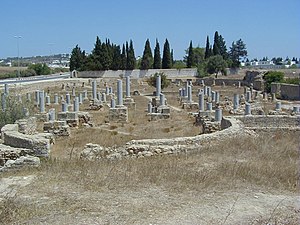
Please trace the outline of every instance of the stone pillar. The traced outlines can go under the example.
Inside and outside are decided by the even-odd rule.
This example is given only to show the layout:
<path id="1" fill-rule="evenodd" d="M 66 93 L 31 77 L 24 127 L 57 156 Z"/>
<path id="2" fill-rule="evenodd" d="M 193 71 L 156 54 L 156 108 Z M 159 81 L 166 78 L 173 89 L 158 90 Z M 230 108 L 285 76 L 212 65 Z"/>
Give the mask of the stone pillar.
<path id="1" fill-rule="evenodd" d="M 189 85 L 187 90 L 189 91 L 187 91 L 188 101 L 190 104 L 192 101 L 192 87 L 190 86 Z"/>
<path id="2" fill-rule="evenodd" d="M 187 80 L 185 84 L 185 89 L 186 91 L 185 95 L 188 99 L 189 93 L 189 83 Z"/>
<path id="3" fill-rule="evenodd" d="M 68 110 L 68 104 L 67 103 L 63 101 L 62 104 L 62 112 L 67 112 Z"/>
<path id="4" fill-rule="evenodd" d="M 115 106 L 116 106 L 114 97 L 112 98 L 111 99 L 111 108 L 115 108 Z"/>
<path id="5" fill-rule="evenodd" d="M 199 111 L 204 111 L 204 93 L 202 92 L 200 93 L 199 94 Z"/>
<path id="6" fill-rule="evenodd" d="M 130 98 L 131 97 L 130 94 L 130 76 L 126 76 L 126 97 Z"/>
<path id="7" fill-rule="evenodd" d="M 215 91 L 211 91 L 211 98 L 212 102 L 216 102 L 215 101 L 216 92 Z"/>
<path id="8" fill-rule="evenodd" d="M 93 80 L 92 83 L 92 98 L 93 100 L 96 99 L 97 95 L 97 84 L 96 80 Z"/>
<path id="9" fill-rule="evenodd" d="M 263 92 L 263 100 L 266 101 L 268 100 L 268 94 L 265 92 Z"/>
<path id="10" fill-rule="evenodd" d="M 251 98 L 251 91 L 247 91 L 246 94 L 246 102 L 251 102 L 252 101 Z"/>
<path id="11" fill-rule="evenodd" d="M 239 80 L 238 84 L 238 88 L 241 88 L 241 82 Z"/>
<path id="12" fill-rule="evenodd" d="M 220 102 L 220 93 L 217 91 L 216 90 L 215 97 L 215 102 L 218 103 Z"/>
<path id="13" fill-rule="evenodd" d="M 53 108 L 52 107 L 49 111 L 48 116 L 49 114 L 49 121 L 55 121 L 55 109 Z"/>
<path id="14" fill-rule="evenodd" d="M 76 96 L 75 87 L 73 85 L 72 90 L 72 97 L 75 97 Z"/>
<path id="15" fill-rule="evenodd" d="M 1 101 L 2 111 L 5 111 L 6 109 L 6 96 L 8 96 L 4 93 L 1 93 Z"/>
<path id="16" fill-rule="evenodd" d="M 211 97 L 211 87 L 209 86 L 207 86 L 207 96 L 210 97 Z"/>
<path id="17" fill-rule="evenodd" d="M 51 104 L 50 97 L 48 94 L 46 97 L 46 105 L 49 106 Z"/>
<path id="18" fill-rule="evenodd" d="M 58 96 L 58 94 L 56 92 L 54 95 L 54 104 L 57 104 L 55 105 L 59 104 L 58 101 L 59 101 Z"/>
<path id="19" fill-rule="evenodd" d="M 165 95 L 161 93 L 160 94 L 160 106 L 164 106 L 165 104 Z"/>
<path id="20" fill-rule="evenodd" d="M 4 85 L 4 92 L 7 96 L 9 93 L 9 86 L 6 82 Z"/>
<path id="21" fill-rule="evenodd" d="M 206 97 L 207 93 L 207 86 L 204 86 L 204 94 Z"/>
<path id="22" fill-rule="evenodd" d="M 105 89 L 105 94 L 108 95 L 109 95 L 110 91 L 108 86 L 106 86 Z"/>
<path id="23" fill-rule="evenodd" d="M 102 95 L 100 91 L 99 93 L 98 91 L 97 96 L 98 101 L 101 101 Z"/>
<path id="24" fill-rule="evenodd" d="M 109 87 L 109 94 L 113 94 L 113 88 L 111 87 Z"/>
<path id="25" fill-rule="evenodd" d="M 38 106 L 40 102 L 39 99 L 39 92 L 37 89 L 35 92 L 35 102 L 37 106 Z"/>
<path id="26" fill-rule="evenodd" d="M 245 115 L 251 115 L 251 103 L 250 105 L 247 101 L 245 105 Z"/>
<path id="27" fill-rule="evenodd" d="M 276 101 L 276 93 L 272 93 L 271 95 L 272 97 L 272 101 Z"/>
<path id="28" fill-rule="evenodd" d="M 108 101 L 106 99 L 106 94 L 104 93 L 102 93 L 102 101 L 104 102 Z"/>
<path id="29" fill-rule="evenodd" d="M 212 111 L 212 103 L 211 102 L 208 102 L 206 103 L 207 111 Z"/>
<path id="30" fill-rule="evenodd" d="M 78 96 L 79 100 L 79 104 L 82 104 L 83 102 L 83 94 L 81 93 L 80 92 Z"/>
<path id="31" fill-rule="evenodd" d="M 180 98 L 181 96 L 182 98 L 182 88 L 180 88 L 178 92 Z"/>
<path id="32" fill-rule="evenodd" d="M 148 104 L 148 113 L 152 113 L 152 103 L 151 100 Z"/>
<path id="33" fill-rule="evenodd" d="M 88 99 L 87 90 L 84 90 L 83 93 L 83 98 L 84 100 Z"/>
<path id="34" fill-rule="evenodd" d="M 233 102 L 233 106 L 234 110 L 237 110 L 239 106 L 239 95 L 235 93 L 234 95 Z"/>
<path id="35" fill-rule="evenodd" d="M 31 93 L 26 93 L 26 100 L 29 102 L 31 102 Z"/>
<path id="36" fill-rule="evenodd" d="M 69 106 L 71 103 L 71 98 L 69 93 L 67 93 L 66 96 L 66 102 Z"/>
<path id="37" fill-rule="evenodd" d="M 276 103 L 276 111 L 281 111 L 281 103 L 282 102 L 278 101 Z"/>
<path id="38" fill-rule="evenodd" d="M 123 97 L 122 84 L 122 80 L 118 79 L 117 82 L 117 105 L 122 106 L 123 104 Z"/>
<path id="39" fill-rule="evenodd" d="M 45 111 L 45 103 L 44 90 L 43 90 L 39 92 L 39 99 L 40 113 L 44 113 Z"/>
<path id="40" fill-rule="evenodd" d="M 218 108 L 216 109 L 215 110 L 215 121 L 217 122 L 221 122 L 222 118 L 222 109 Z"/>
<path id="41" fill-rule="evenodd" d="M 79 110 L 79 97 L 75 97 L 75 99 L 73 101 L 73 110 L 74 112 L 78 112 Z"/>
<path id="42" fill-rule="evenodd" d="M 201 80 L 201 84 L 204 88 L 205 85 L 204 80 Z"/>
<path id="43" fill-rule="evenodd" d="M 159 74 L 156 78 L 156 96 L 159 97 L 161 92 L 161 77 Z"/>

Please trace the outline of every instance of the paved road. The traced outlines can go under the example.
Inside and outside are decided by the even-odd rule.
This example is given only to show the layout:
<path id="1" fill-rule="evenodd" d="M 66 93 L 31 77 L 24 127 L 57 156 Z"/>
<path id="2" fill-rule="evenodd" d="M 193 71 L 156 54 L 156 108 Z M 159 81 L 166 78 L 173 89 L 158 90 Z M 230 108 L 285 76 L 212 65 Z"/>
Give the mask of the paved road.
<path id="1" fill-rule="evenodd" d="M 26 77 L 10 79 L 6 79 L 0 80 L 0 85 L 4 85 L 5 83 L 10 84 L 14 84 L 30 82 L 32 83 L 38 81 L 44 81 L 57 79 L 59 80 L 71 77 L 69 72 L 67 73 L 60 74 L 44 75 L 38 76 Z"/>

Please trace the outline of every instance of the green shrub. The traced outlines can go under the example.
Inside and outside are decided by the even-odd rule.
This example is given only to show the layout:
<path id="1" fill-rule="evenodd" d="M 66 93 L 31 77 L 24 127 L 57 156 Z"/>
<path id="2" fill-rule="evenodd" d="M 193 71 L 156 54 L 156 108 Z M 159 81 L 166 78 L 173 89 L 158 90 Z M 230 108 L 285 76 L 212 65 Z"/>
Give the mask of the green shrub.
<path id="1" fill-rule="evenodd" d="M 268 92 L 272 91 L 271 90 L 271 83 L 275 82 L 279 83 L 283 83 L 284 81 L 284 74 L 283 72 L 275 71 L 270 71 L 266 73 L 263 77 L 263 78 L 265 81 L 265 90 Z"/>
<path id="2" fill-rule="evenodd" d="M 167 78 L 166 74 L 162 72 L 160 73 L 156 73 L 150 76 L 147 81 L 148 85 L 155 87 L 156 87 L 156 78 L 159 76 L 161 76 L 161 88 L 163 89 L 169 86 L 170 85 L 170 81 Z"/>

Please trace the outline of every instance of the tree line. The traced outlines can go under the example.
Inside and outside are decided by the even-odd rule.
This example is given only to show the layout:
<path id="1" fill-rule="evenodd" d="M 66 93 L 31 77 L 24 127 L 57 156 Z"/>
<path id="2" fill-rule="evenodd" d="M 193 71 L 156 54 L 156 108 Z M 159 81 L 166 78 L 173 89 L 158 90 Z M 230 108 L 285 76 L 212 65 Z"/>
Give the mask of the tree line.
<path id="1" fill-rule="evenodd" d="M 111 43 L 109 39 L 106 39 L 105 42 L 101 42 L 100 38 L 97 36 L 95 44 L 91 54 L 87 55 L 85 51 L 80 49 L 78 45 L 72 50 L 70 62 L 70 70 L 77 70 L 81 71 L 88 70 L 127 70 L 140 69 L 144 70 L 151 69 L 189 68 L 196 67 L 200 75 L 203 76 L 209 73 L 211 74 L 220 72 L 225 73 L 225 67 L 239 67 L 241 59 L 247 56 L 246 44 L 240 39 L 232 44 L 229 51 L 227 49 L 226 43 L 223 37 L 216 31 L 214 35 L 214 40 L 212 45 L 210 44 L 209 37 L 207 36 L 205 48 L 197 47 L 193 47 L 192 40 L 186 52 L 186 55 L 183 60 L 173 60 L 173 49 L 171 49 L 168 39 L 164 41 L 162 57 L 160 51 L 160 45 L 157 39 L 155 45 L 153 55 L 149 39 L 146 40 L 142 57 L 140 59 L 136 59 L 132 39 L 121 46 Z"/>

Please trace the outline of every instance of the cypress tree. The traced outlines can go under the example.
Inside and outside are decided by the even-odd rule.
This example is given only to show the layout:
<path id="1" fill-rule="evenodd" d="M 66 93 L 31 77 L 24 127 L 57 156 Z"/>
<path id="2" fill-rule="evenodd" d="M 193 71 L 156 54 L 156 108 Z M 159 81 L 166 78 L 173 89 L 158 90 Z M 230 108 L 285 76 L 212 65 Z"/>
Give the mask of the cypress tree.
<path id="1" fill-rule="evenodd" d="M 188 52 L 187 61 L 187 68 L 191 68 L 191 67 L 195 66 L 195 59 L 193 50 L 192 41 L 190 41 L 190 44 Z"/>
<path id="2" fill-rule="evenodd" d="M 121 57 L 120 68 L 118 69 L 123 70 L 124 70 L 126 69 L 127 61 L 125 46 L 123 43 Z"/>
<path id="3" fill-rule="evenodd" d="M 219 48 L 220 54 L 223 58 L 223 59 L 227 59 L 228 57 L 226 44 L 224 39 L 221 34 L 220 36 L 219 34 L 218 42 L 220 43 L 218 44 Z"/>
<path id="4" fill-rule="evenodd" d="M 157 38 L 156 40 L 156 45 L 154 51 L 154 59 L 153 68 L 156 69 L 160 69 L 161 67 L 161 61 L 160 48 Z"/>
<path id="5" fill-rule="evenodd" d="M 102 65 L 102 70 L 108 70 L 110 67 L 112 60 L 111 56 L 110 55 L 109 50 L 106 44 L 104 42 L 102 45 L 102 51 L 100 55 L 100 61 Z"/>
<path id="6" fill-rule="evenodd" d="M 220 48 L 219 44 L 220 44 L 219 40 L 219 36 L 218 31 L 216 31 L 214 37 L 213 51 L 213 55 L 220 55 Z"/>
<path id="7" fill-rule="evenodd" d="M 121 53 L 120 46 L 113 46 L 113 55 L 112 60 L 113 58 L 111 65 L 111 69 L 114 70 L 119 70 L 121 66 Z"/>
<path id="8" fill-rule="evenodd" d="M 205 53 L 205 59 L 209 58 L 211 55 L 211 47 L 209 41 L 209 36 L 207 36 L 206 44 Z"/>
<path id="9" fill-rule="evenodd" d="M 128 43 L 126 43 L 126 47 L 128 48 L 127 55 L 127 65 L 126 69 L 129 70 L 133 70 L 135 67 L 136 62 L 134 50 L 133 45 L 133 43 L 131 39 L 130 42 L 129 47 L 127 47 L 128 45 Z"/>
<path id="10" fill-rule="evenodd" d="M 75 49 L 74 47 L 71 54 L 70 63 L 70 71 L 77 70 L 81 70 L 79 69 L 83 66 L 84 58 L 83 54 L 85 54 L 84 50 L 83 53 L 78 45 L 76 45 Z"/>
<path id="11" fill-rule="evenodd" d="M 173 67 L 174 63 L 173 48 L 171 51 L 171 69 Z"/>
<path id="12" fill-rule="evenodd" d="M 168 40 L 166 39 L 164 46 L 163 53 L 162 65 L 162 69 L 170 69 L 171 67 L 171 61 L 170 48 Z"/>
<path id="13" fill-rule="evenodd" d="M 150 45 L 150 42 L 148 38 L 146 41 L 144 50 L 142 59 L 140 69 L 143 70 L 147 70 L 151 68 L 153 63 L 153 59 L 152 52 Z"/>

